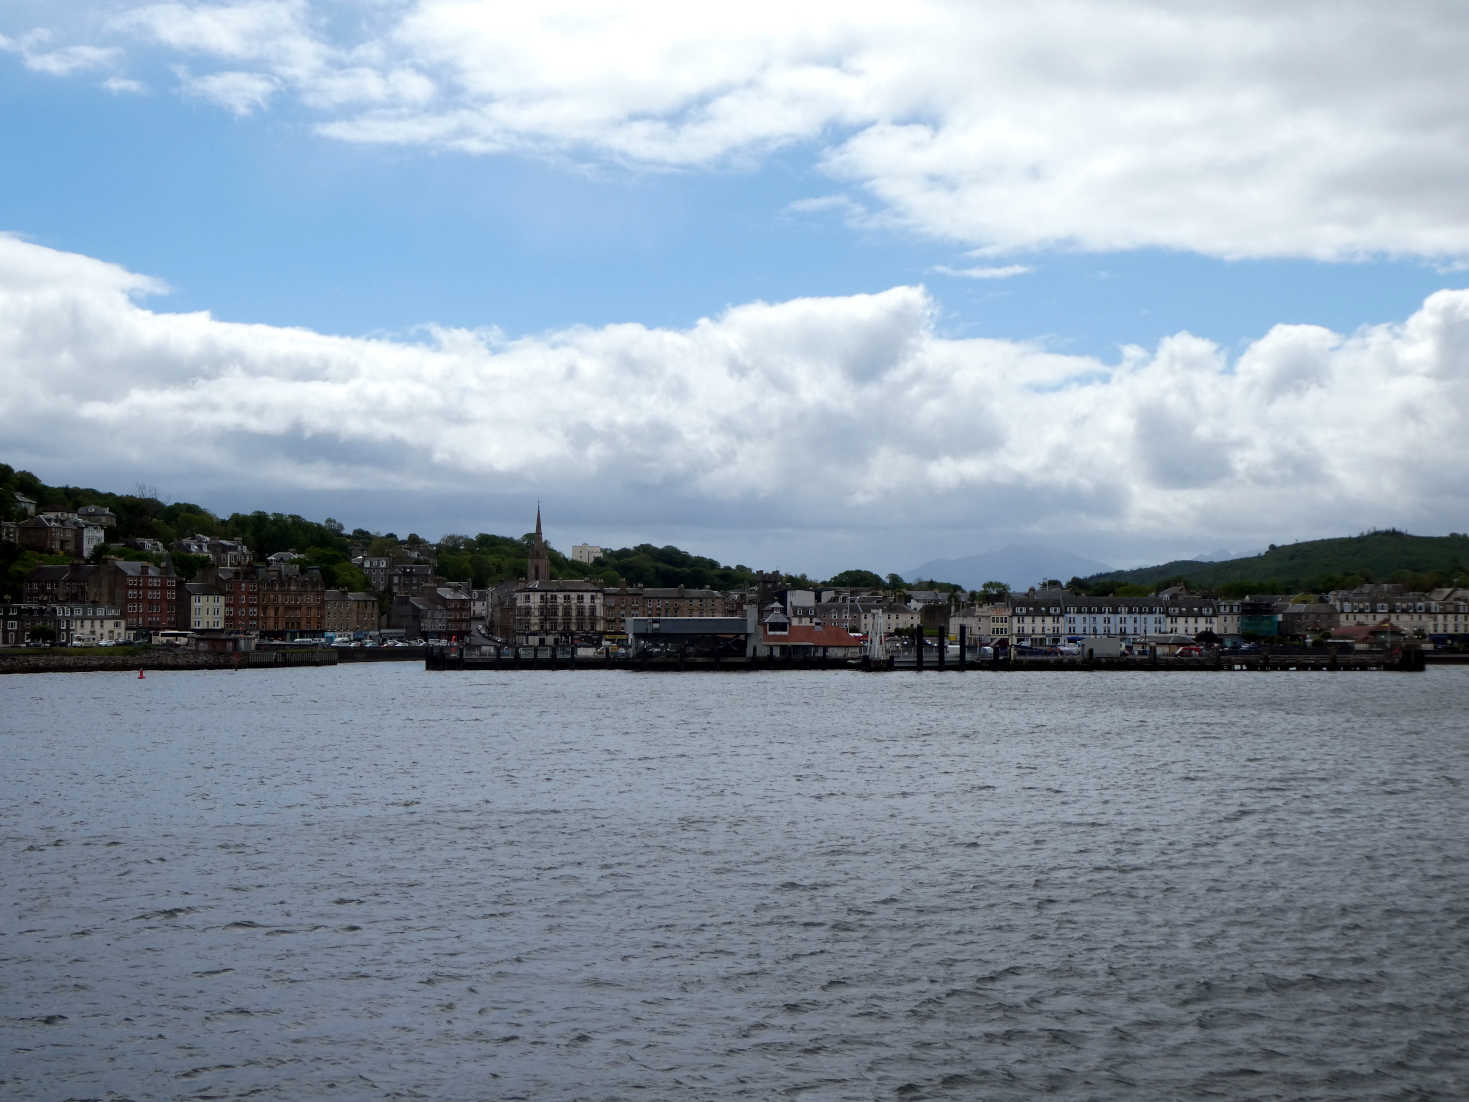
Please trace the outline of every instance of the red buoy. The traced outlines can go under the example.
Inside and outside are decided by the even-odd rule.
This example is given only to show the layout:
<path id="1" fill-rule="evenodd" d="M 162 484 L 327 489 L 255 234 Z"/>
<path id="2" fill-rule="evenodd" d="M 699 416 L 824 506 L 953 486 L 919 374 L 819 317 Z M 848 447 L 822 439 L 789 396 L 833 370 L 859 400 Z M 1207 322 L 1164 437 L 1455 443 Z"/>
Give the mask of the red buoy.
<path id="1" fill-rule="evenodd" d="M 139 679 L 144 679 L 145 677 L 144 671 L 140 668 L 138 676 Z"/>

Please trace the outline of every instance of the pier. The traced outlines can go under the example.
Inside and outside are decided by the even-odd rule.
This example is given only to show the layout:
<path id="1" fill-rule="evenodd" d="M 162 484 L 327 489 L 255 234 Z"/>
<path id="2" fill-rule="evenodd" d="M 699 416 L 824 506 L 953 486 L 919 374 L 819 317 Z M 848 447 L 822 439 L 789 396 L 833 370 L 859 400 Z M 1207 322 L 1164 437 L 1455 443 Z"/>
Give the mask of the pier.
<path id="1" fill-rule="evenodd" d="M 427 671 L 476 670 L 622 670 L 630 672 L 733 672 L 793 670 L 858 670 L 872 672 L 985 672 L 1002 673 L 1035 671 L 1080 672 L 1422 672 L 1429 663 L 1422 649 L 1410 646 L 1399 650 L 1347 652 L 1306 650 L 1239 653 L 1220 651 L 1197 657 L 1139 656 L 1085 659 L 1068 655 L 1038 655 L 980 658 L 972 654 L 927 662 L 911 654 L 891 656 L 885 659 L 836 657 L 817 654 L 806 656 L 701 656 L 675 655 L 614 657 L 610 655 L 578 656 L 566 648 L 512 648 L 504 654 L 479 654 L 452 647 L 430 647 L 424 660 Z"/>

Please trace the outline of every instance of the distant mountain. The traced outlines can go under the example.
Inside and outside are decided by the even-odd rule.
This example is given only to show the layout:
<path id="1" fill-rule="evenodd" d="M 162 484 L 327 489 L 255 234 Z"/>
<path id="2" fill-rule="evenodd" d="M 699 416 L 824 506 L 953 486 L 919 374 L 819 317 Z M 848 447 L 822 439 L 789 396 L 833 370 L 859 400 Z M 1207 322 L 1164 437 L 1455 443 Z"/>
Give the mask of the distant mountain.
<path id="1" fill-rule="evenodd" d="M 1215 549 L 1215 550 L 1198 554 L 1192 557 L 1194 561 L 1205 563 L 1215 563 L 1254 556 L 1260 554 L 1259 550 L 1243 551 L 1224 549 Z"/>
<path id="2" fill-rule="evenodd" d="M 1442 537 L 1423 537 L 1391 529 L 1350 537 L 1316 540 L 1272 547 L 1260 554 L 1215 562 L 1183 560 L 1132 570 L 1103 572 L 1083 578 L 1095 593 L 1120 585 L 1152 586 L 1171 579 L 1184 579 L 1192 589 L 1227 589 L 1260 592 L 1319 591 L 1350 587 L 1367 582 L 1400 582 L 1416 589 L 1442 584 L 1469 584 L 1469 536 L 1457 533 Z"/>
<path id="3" fill-rule="evenodd" d="M 903 575 L 907 580 L 927 579 L 958 584 L 967 589 L 977 589 L 988 581 L 1003 581 L 1014 591 L 1022 592 L 1045 579 L 1055 578 L 1064 582 L 1073 577 L 1083 577 L 1110 571 L 1110 566 L 1063 550 L 1032 546 L 1011 545 L 1000 549 L 962 558 L 934 560 L 921 565 Z"/>

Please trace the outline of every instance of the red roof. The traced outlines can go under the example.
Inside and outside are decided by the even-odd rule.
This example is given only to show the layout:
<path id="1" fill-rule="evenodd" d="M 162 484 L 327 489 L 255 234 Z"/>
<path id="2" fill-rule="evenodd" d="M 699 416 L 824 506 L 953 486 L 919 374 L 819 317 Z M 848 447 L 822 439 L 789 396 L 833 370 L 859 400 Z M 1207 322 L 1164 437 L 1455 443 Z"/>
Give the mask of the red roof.
<path id="1" fill-rule="evenodd" d="M 861 640 L 843 628 L 835 626 L 824 626 L 792 625 L 787 633 L 772 634 L 766 625 L 762 625 L 762 643 L 766 645 L 794 645 L 824 647 L 844 647 L 855 648 L 861 646 Z"/>
<path id="2" fill-rule="evenodd" d="M 1340 626 L 1331 632 L 1331 638 L 1344 639 L 1351 639 L 1357 642 L 1367 642 L 1372 636 L 1385 633 L 1398 634 L 1404 634 L 1403 629 L 1389 621 L 1384 620 L 1375 625 L 1346 625 Z"/>

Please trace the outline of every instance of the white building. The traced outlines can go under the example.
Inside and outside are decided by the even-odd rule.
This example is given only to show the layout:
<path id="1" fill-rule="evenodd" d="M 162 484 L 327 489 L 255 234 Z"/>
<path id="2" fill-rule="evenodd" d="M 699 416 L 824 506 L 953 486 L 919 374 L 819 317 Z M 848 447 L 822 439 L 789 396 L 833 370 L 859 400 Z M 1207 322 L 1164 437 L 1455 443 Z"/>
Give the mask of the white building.
<path id="1" fill-rule="evenodd" d="M 584 544 L 577 544 L 572 546 L 571 555 L 572 560 L 580 563 L 591 564 L 604 553 L 604 549 L 599 546 Z"/>
<path id="2" fill-rule="evenodd" d="M 184 584 L 189 598 L 189 626 L 191 630 L 221 630 L 225 627 L 224 618 L 224 598 L 222 589 L 218 586 L 206 583 L 189 582 Z"/>
<path id="3" fill-rule="evenodd" d="M 1064 590 L 1046 590 L 1011 599 L 1011 626 L 1015 643 L 1039 646 L 1054 646 L 1078 638 L 1112 637 L 1127 639 L 1171 635 L 1193 637 L 1206 630 L 1219 634 L 1220 612 L 1213 599 L 1200 597 L 1168 598 L 1157 596 L 1136 598 L 1094 597 L 1072 594 Z"/>

